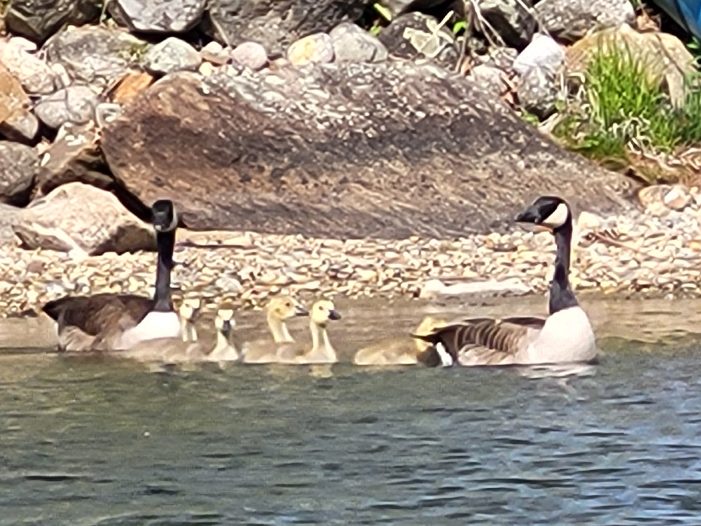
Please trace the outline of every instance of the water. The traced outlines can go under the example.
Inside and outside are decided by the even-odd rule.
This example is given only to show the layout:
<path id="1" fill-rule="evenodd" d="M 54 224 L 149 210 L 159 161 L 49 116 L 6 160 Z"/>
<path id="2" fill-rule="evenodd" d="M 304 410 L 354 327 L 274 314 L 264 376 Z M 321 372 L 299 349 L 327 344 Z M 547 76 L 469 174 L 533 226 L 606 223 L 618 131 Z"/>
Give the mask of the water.
<path id="1" fill-rule="evenodd" d="M 604 354 L 600 365 L 570 371 L 523 368 L 482 369 L 364 369 L 342 364 L 330 368 L 241 366 L 158 372 L 124 361 L 95 358 L 70 359 L 50 354 L 7 352 L 0 356 L 0 524 L 101 525 L 230 524 L 277 525 L 300 524 L 504 525 L 521 524 L 698 524 L 701 516 L 701 365 L 699 337 L 682 335 L 677 327 L 693 329 L 700 302 L 589 302 Z M 384 332 L 402 332 L 431 308 L 399 305 L 381 312 L 356 304 L 340 306 L 346 321 L 330 334 L 346 357 L 357 342 L 370 340 L 370 319 L 376 329 L 382 317 L 393 319 Z M 244 315 L 241 331 L 261 329 L 254 315 Z M 501 308 L 498 301 L 479 307 L 479 313 L 498 312 Z"/>

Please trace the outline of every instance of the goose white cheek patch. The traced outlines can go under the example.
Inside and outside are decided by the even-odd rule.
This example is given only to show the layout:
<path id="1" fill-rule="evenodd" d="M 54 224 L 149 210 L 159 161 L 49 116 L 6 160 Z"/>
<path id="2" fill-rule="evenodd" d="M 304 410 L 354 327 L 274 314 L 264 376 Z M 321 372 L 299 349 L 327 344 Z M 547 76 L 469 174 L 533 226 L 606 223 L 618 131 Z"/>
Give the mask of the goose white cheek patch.
<path id="1" fill-rule="evenodd" d="M 567 207 L 564 203 L 560 203 L 556 208 L 541 224 L 548 227 L 553 228 L 557 228 L 563 225 L 567 220 L 568 214 L 569 212 Z"/>

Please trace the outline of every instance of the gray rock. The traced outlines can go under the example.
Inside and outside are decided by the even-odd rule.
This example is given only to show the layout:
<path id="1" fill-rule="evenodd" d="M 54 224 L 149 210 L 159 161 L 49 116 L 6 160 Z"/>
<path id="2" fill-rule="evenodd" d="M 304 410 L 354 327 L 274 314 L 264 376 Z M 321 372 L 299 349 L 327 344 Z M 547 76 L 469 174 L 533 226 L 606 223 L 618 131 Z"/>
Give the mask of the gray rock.
<path id="1" fill-rule="evenodd" d="M 287 51 L 287 58 L 291 64 L 298 66 L 310 63 L 325 63 L 332 62 L 334 57 L 334 50 L 331 38 L 327 33 L 316 33 L 302 38 L 293 43 Z"/>
<path id="2" fill-rule="evenodd" d="M 42 42 L 64 25 L 69 24 L 78 25 L 87 23 L 97 19 L 101 13 L 99 3 L 92 0 L 11 0 L 9 8 L 5 16 L 5 24 L 8 30 L 15 34 L 24 36 L 36 42 Z"/>
<path id="3" fill-rule="evenodd" d="M 153 74 L 168 74 L 173 72 L 187 70 L 196 71 L 201 62 L 201 57 L 198 51 L 186 42 L 175 37 L 170 37 L 151 47 L 144 57 L 143 64 L 147 71 Z"/>
<path id="4" fill-rule="evenodd" d="M 416 234 L 442 238 L 474 232 L 513 231 L 512 214 L 538 194 L 555 192 L 571 200 L 574 207 L 604 214 L 633 207 L 627 198 L 639 184 L 619 174 L 608 172 L 579 155 L 567 152 L 469 80 L 433 64 L 417 64 L 405 60 L 378 63 L 349 63 L 309 64 L 302 68 L 290 65 L 233 75 L 216 74 L 204 80 L 197 74 L 184 72 L 164 77 L 124 108 L 121 116 L 102 131 L 101 149 L 114 177 L 144 204 L 161 196 L 175 199 L 188 227 L 199 230 L 236 229 L 330 237 L 372 236 L 394 238 Z"/>
<path id="5" fill-rule="evenodd" d="M 96 94 L 89 86 L 75 85 L 60 90 L 50 95 L 41 98 L 35 107 L 34 111 L 37 117 L 45 124 L 51 128 L 57 129 L 67 122 L 76 123 L 85 123 L 94 119 L 98 98 Z"/>
<path id="6" fill-rule="evenodd" d="M 629 0 L 543 0 L 535 5 L 535 14 L 543 24 L 543 28 L 556 38 L 569 42 L 574 42 L 582 38 L 590 31 L 619 26 L 624 23 L 633 24 L 635 19 L 635 11 Z"/>
<path id="7" fill-rule="evenodd" d="M 33 139 L 38 129 L 38 122 L 29 110 L 30 100 L 24 91 L 18 79 L 13 76 L 4 66 L 0 65 L 0 132 L 7 138 L 21 141 Z"/>
<path id="8" fill-rule="evenodd" d="M 381 62 L 387 59 L 388 53 L 384 45 L 376 38 L 355 24 L 348 22 L 344 22 L 335 27 L 330 33 L 336 62 Z"/>
<path id="9" fill-rule="evenodd" d="M 31 143 L 37 135 L 39 128 L 39 121 L 34 114 L 28 111 L 24 111 L 13 114 L 0 124 L 0 135 L 14 141 Z"/>
<path id="10" fill-rule="evenodd" d="M 205 10 L 206 0 L 110 0 L 108 7 L 110 14 L 120 23 L 127 26 L 133 31 L 153 33 L 175 33 L 187 31 L 199 23 Z"/>
<path id="11" fill-rule="evenodd" d="M 4 42 L 0 42 L 0 61 L 20 82 L 25 91 L 30 94 L 46 94 L 55 91 L 55 76 L 49 65 L 43 60 L 33 53 L 36 47 L 29 41 L 21 37 L 16 37 Z"/>
<path id="12" fill-rule="evenodd" d="M 154 244 L 154 238 L 150 227 L 127 211 L 117 198 L 112 194 L 82 183 L 75 182 L 60 186 L 48 195 L 32 202 L 29 206 L 19 211 L 13 229 L 26 248 L 33 249 L 39 248 L 95 255 L 110 251 L 122 252 L 151 249 Z"/>
<path id="13" fill-rule="evenodd" d="M 517 90 L 517 95 L 521 106 L 540 117 L 545 118 L 554 112 L 560 89 L 559 76 L 565 63 L 565 50 L 551 38 L 542 34 L 535 34 L 531 43 L 514 59 L 513 68 L 520 76 L 520 80 Z"/>
<path id="14" fill-rule="evenodd" d="M 23 144 L 6 141 L 0 141 L 0 202 L 8 204 L 25 205 L 32 185 L 39 168 L 39 158 L 35 149 Z"/>
<path id="15" fill-rule="evenodd" d="M 482 14 L 487 22 L 492 26 L 503 40 L 505 45 L 512 47 L 523 48 L 529 43 L 537 25 L 536 18 L 523 6 L 530 6 L 530 0 L 480 0 L 478 4 Z"/>
<path id="16" fill-rule="evenodd" d="M 150 45 L 134 37 L 125 31 L 95 26 L 84 26 L 76 28 L 70 28 L 54 36 L 43 48 L 49 64 L 63 67 L 71 81 L 103 88 L 111 85 L 125 75 L 131 65 L 140 64 Z"/>
<path id="17" fill-rule="evenodd" d="M 384 44 L 391 55 L 400 58 L 414 60 L 423 58 L 432 60 L 449 68 L 453 68 L 458 61 L 459 53 L 454 37 L 450 30 L 444 26 L 439 29 L 439 23 L 435 18 L 419 13 L 409 13 L 398 17 L 389 24 L 379 35 L 379 40 Z"/>
<path id="18" fill-rule="evenodd" d="M 230 48 L 225 48 L 219 43 L 215 41 L 211 41 L 200 50 L 200 55 L 203 61 L 218 65 L 223 65 L 229 62 L 231 58 L 231 52 Z"/>
<path id="19" fill-rule="evenodd" d="M 374 0 L 245 0 L 210 0 L 208 10 L 203 26 L 206 32 L 221 42 L 233 47 L 244 41 L 253 41 L 261 43 L 269 53 L 279 54 L 298 38 L 314 33 L 328 31 L 343 21 L 356 21 L 361 18 L 365 10 Z"/>
<path id="20" fill-rule="evenodd" d="M 266 66 L 268 62 L 268 57 L 265 48 L 260 44 L 256 42 L 244 42 L 239 45 L 232 51 L 231 58 L 238 65 L 247 67 L 254 71 L 258 71 Z"/>
<path id="21" fill-rule="evenodd" d="M 471 69 L 468 78 L 480 86 L 497 101 L 504 91 L 505 85 L 504 81 L 505 73 L 501 69 L 485 64 L 480 64 Z"/>
<path id="22" fill-rule="evenodd" d="M 19 240 L 16 236 L 14 230 L 14 226 L 18 221 L 17 216 L 22 209 L 11 205 L 0 203 L 0 242 L 3 246 L 14 245 L 14 246 L 19 245 Z"/>

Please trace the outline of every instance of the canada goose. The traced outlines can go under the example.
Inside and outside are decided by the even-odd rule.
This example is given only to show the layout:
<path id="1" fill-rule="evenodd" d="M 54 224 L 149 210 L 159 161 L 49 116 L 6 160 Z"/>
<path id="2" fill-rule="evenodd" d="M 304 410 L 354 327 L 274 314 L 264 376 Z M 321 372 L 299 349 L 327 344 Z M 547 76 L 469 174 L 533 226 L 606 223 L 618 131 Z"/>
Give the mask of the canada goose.
<path id="1" fill-rule="evenodd" d="M 546 319 L 531 317 L 514 317 L 501 319 L 479 318 L 459 320 L 434 329 L 427 335 L 414 335 L 433 344 L 438 352 L 447 353 L 461 365 L 551 364 L 556 363 L 586 362 L 595 359 L 597 352 L 595 338 L 588 316 L 578 304 L 569 282 L 569 272 L 572 229 L 572 216 L 570 208 L 563 199 L 553 196 L 541 196 L 528 208 L 515 218 L 516 222 L 529 223 L 548 229 L 554 236 L 557 249 L 553 277 L 549 289 L 549 315 Z"/>
<path id="2" fill-rule="evenodd" d="M 387 338 L 374 343 L 357 351 L 353 359 L 354 365 L 369 366 L 402 365 L 415 365 L 419 363 L 426 365 L 433 366 L 441 364 L 440 357 L 428 342 L 416 338 L 406 337 L 398 338 Z M 426 315 L 415 330 L 415 334 L 426 334 L 430 332 L 436 327 L 444 325 L 446 321 L 437 319 Z M 451 361 L 447 365 L 453 365 Z"/>
<path id="3" fill-rule="evenodd" d="M 330 364 L 338 361 L 336 352 L 330 342 L 326 328 L 328 321 L 341 319 L 341 315 L 336 310 L 333 302 L 326 300 L 318 300 L 312 307 L 310 314 L 310 329 L 312 340 L 312 348 L 306 348 L 290 343 L 281 345 L 278 349 L 276 362 L 287 364 Z"/>
<path id="4" fill-rule="evenodd" d="M 285 322 L 295 317 L 304 316 L 309 314 L 306 308 L 294 298 L 287 296 L 278 296 L 272 298 L 266 307 L 266 319 L 273 340 L 259 340 L 245 343 L 242 348 L 243 362 L 248 363 L 272 363 L 277 361 L 277 349 L 282 344 L 295 343 L 289 332 Z"/>
<path id="5" fill-rule="evenodd" d="M 127 349 L 142 341 L 159 338 L 180 337 L 182 328 L 178 314 L 173 309 L 170 286 L 170 277 L 173 266 L 173 254 L 178 216 L 171 200 L 157 200 L 152 207 L 152 221 L 156 234 L 158 251 L 155 291 L 153 298 L 130 294 L 118 294 L 106 293 L 89 296 L 68 296 L 46 303 L 41 309 L 56 322 L 59 341 L 59 349 L 71 351 Z"/>
<path id="6" fill-rule="evenodd" d="M 216 313 L 214 321 L 216 340 L 214 346 L 207 346 L 202 341 L 192 342 L 187 342 L 178 337 L 162 338 L 143 341 L 127 350 L 114 352 L 114 356 L 145 362 L 158 362 L 164 364 L 197 363 L 204 362 L 215 362 L 219 363 L 239 360 L 239 353 L 231 339 L 235 322 L 233 318 L 234 310 L 229 306 L 221 306 Z"/>
<path id="7" fill-rule="evenodd" d="M 183 342 L 198 342 L 198 334 L 195 325 L 195 319 L 199 316 L 201 309 L 201 302 L 200 298 L 184 298 L 178 310 L 181 320 L 182 329 L 181 336 Z"/>

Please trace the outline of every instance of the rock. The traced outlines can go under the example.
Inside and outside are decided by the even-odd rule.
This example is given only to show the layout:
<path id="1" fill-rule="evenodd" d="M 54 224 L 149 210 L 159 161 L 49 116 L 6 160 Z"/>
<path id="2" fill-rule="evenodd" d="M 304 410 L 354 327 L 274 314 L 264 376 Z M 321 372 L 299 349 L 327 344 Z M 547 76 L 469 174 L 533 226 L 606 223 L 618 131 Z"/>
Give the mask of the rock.
<path id="1" fill-rule="evenodd" d="M 649 210 L 657 209 L 666 211 L 671 210 L 680 211 L 687 207 L 692 200 L 692 195 L 690 191 L 686 186 L 678 184 L 671 185 L 663 184 L 658 185 L 653 185 L 642 188 L 638 193 L 638 198 L 642 206 Z"/>
<path id="2" fill-rule="evenodd" d="M 19 241 L 15 234 L 13 226 L 17 223 L 17 215 L 22 209 L 6 204 L 0 203 L 0 244 L 5 248 L 11 245 L 18 245 Z"/>
<path id="3" fill-rule="evenodd" d="M 79 125 L 68 123 L 61 127 L 55 140 L 43 154 L 41 158 L 41 165 L 37 175 L 33 192 L 34 198 L 46 195 L 59 186 L 65 184 L 73 182 L 83 182 L 102 189 L 113 189 L 114 180 L 108 175 L 99 149 L 99 133 L 94 123 Z"/>
<path id="4" fill-rule="evenodd" d="M 20 37 L 15 37 L 6 42 L 0 42 L 0 63 L 6 67 L 10 73 L 18 79 L 26 92 L 30 94 L 46 94 L 54 91 L 54 74 L 49 65 L 30 51 L 34 44 Z"/>
<path id="5" fill-rule="evenodd" d="M 432 279 L 425 282 L 419 293 L 419 298 L 430 299 L 434 299 L 439 297 L 454 296 L 479 295 L 490 295 L 502 293 L 517 294 L 525 294 L 530 292 L 530 288 L 520 279 L 516 278 L 508 278 L 503 280 L 490 280 L 474 282 L 464 282 L 447 285 L 438 279 Z"/>
<path id="6" fill-rule="evenodd" d="M 540 34 L 535 34 L 531 43 L 518 55 L 513 64 L 513 68 L 520 76 L 520 82 L 517 89 L 517 94 L 522 107 L 544 119 L 555 111 L 555 106 L 560 90 L 561 84 L 558 80 L 563 68 L 565 57 L 565 50 L 550 37 Z"/>
<path id="7" fill-rule="evenodd" d="M 8 30 L 17 35 L 21 35 L 36 42 L 43 42 L 63 25 L 80 25 L 97 19 L 100 14 L 100 4 L 92 0 L 11 0 L 9 8 L 5 15 L 5 24 Z"/>
<path id="8" fill-rule="evenodd" d="M 29 98 L 23 89 L 20 83 L 5 67 L 0 65 L 0 133 L 11 139 L 24 140 L 32 140 L 38 131 L 38 122 L 28 109 L 30 102 Z"/>
<path id="9" fill-rule="evenodd" d="M 616 27 L 622 24 L 632 24 L 635 20 L 635 10 L 629 0 L 542 0 L 535 5 L 536 18 L 543 24 L 543 28 L 554 37 L 567 42 L 576 42 L 590 32 L 605 28 Z"/>
<path id="10" fill-rule="evenodd" d="M 277 54 L 281 52 L 297 39 L 318 32 L 328 31 L 341 22 L 359 20 L 373 0 L 316 0 L 312 1 L 296 0 L 226 0 L 210 0 L 208 10 L 203 26 L 206 32 L 219 41 L 232 47 L 242 42 L 253 41 L 262 44 L 267 51 Z"/>
<path id="11" fill-rule="evenodd" d="M 657 82 L 666 87 L 672 101 L 678 107 L 685 101 L 687 79 L 697 74 L 695 58 L 677 37 L 664 33 L 639 33 L 626 24 L 619 27 L 607 29 L 588 36 L 568 48 L 566 54 L 566 67 L 570 73 L 581 73 L 585 71 L 589 62 L 597 53 L 609 51 L 627 54 L 633 60 L 640 63 L 641 67 L 651 81 Z"/>
<path id="12" fill-rule="evenodd" d="M 201 62 L 201 58 L 199 53 L 188 43 L 175 37 L 170 37 L 151 47 L 144 57 L 143 62 L 144 67 L 151 73 L 155 75 L 162 74 L 162 75 L 185 70 L 196 71 Z"/>
<path id="13" fill-rule="evenodd" d="M 206 0 L 109 0 L 108 7 L 110 14 L 120 23 L 128 26 L 130 30 L 138 32 L 155 33 L 178 33 L 186 31 L 198 24 L 205 10 Z"/>
<path id="14" fill-rule="evenodd" d="M 23 144 L 6 141 L 0 141 L 0 202 L 20 206 L 26 204 L 29 192 L 39 167 L 39 158 L 35 149 Z"/>
<path id="15" fill-rule="evenodd" d="M 151 227 L 130 214 L 114 195 L 86 184 L 78 183 L 69 183 L 56 189 L 46 196 L 33 202 L 17 214 L 17 219 L 13 227 L 16 234 L 26 248 L 33 249 L 39 248 L 94 255 L 112 251 L 119 253 L 130 251 L 153 249 L 155 243 Z"/>
<path id="16" fill-rule="evenodd" d="M 153 83 L 154 77 L 145 72 L 137 71 L 128 71 L 116 85 L 110 91 L 108 95 L 114 102 L 122 105 L 128 103 L 145 90 Z"/>
<path id="17" fill-rule="evenodd" d="M 512 216 L 538 194 L 554 192 L 597 214 L 632 207 L 627 199 L 638 184 L 619 174 L 605 171 L 580 156 L 566 152 L 463 77 L 431 64 L 419 65 L 401 60 L 381 63 L 340 63 L 309 65 L 302 70 L 291 66 L 229 76 L 218 72 L 205 80 L 192 73 L 166 76 L 123 110 L 122 115 L 103 131 L 102 148 L 111 171 L 124 186 L 146 204 L 160 196 L 173 198 L 184 213 L 185 224 L 194 229 L 232 229 L 346 238 L 369 235 L 391 238 L 417 234 L 441 237 L 513 228 Z"/>
<path id="18" fill-rule="evenodd" d="M 331 38 L 327 33 L 316 33 L 307 36 L 296 41 L 290 46 L 287 52 L 287 58 L 291 64 L 298 66 L 310 63 L 325 63 L 333 61 L 334 55 L 334 50 Z"/>
<path id="19" fill-rule="evenodd" d="M 476 84 L 482 86 L 486 92 L 496 100 L 501 97 L 505 89 L 505 74 L 501 69 L 485 64 L 479 64 L 470 71 L 468 78 Z"/>
<path id="20" fill-rule="evenodd" d="M 389 53 L 394 57 L 412 60 L 423 58 L 431 59 L 448 68 L 452 69 L 458 61 L 459 53 L 454 37 L 447 27 L 439 27 L 438 21 L 433 17 L 417 13 L 409 13 L 398 17 L 389 24 L 379 35 L 379 39 L 386 47 Z"/>
<path id="21" fill-rule="evenodd" d="M 241 66 L 247 67 L 254 71 L 258 71 L 266 66 L 268 62 L 268 58 L 265 48 L 260 44 L 256 42 L 243 42 L 232 51 L 231 57 L 234 62 Z"/>
<path id="22" fill-rule="evenodd" d="M 140 64 L 150 45 L 138 39 L 123 30 L 111 29 L 99 26 L 85 26 L 77 28 L 70 28 L 54 36 L 43 48 L 49 63 L 59 65 L 65 68 L 69 81 L 103 88 L 109 87 L 123 77 L 132 65 Z"/>
<path id="23" fill-rule="evenodd" d="M 381 62 L 387 59 L 388 55 L 387 49 L 378 39 L 356 25 L 347 21 L 335 27 L 330 33 L 333 46 L 334 57 L 337 62 Z"/>
<path id="24" fill-rule="evenodd" d="M 219 42 L 211 41 L 200 50 L 200 55 L 202 60 L 216 65 L 223 65 L 229 62 L 231 55 L 229 48 L 224 48 Z"/>
<path id="25" fill-rule="evenodd" d="M 95 115 L 95 108 L 98 103 L 98 98 L 94 91 L 87 86 L 73 85 L 58 91 L 48 96 L 42 97 L 36 105 L 34 110 L 37 117 L 45 124 L 51 128 L 56 129 L 68 122 L 82 124 L 94 119 Z"/>
<path id="26" fill-rule="evenodd" d="M 502 39 L 504 44 L 510 47 L 523 48 L 530 42 L 537 25 L 536 20 L 527 8 L 530 7 L 530 2 L 526 0 L 479 0 L 478 5 L 483 17 L 495 30 Z"/>

